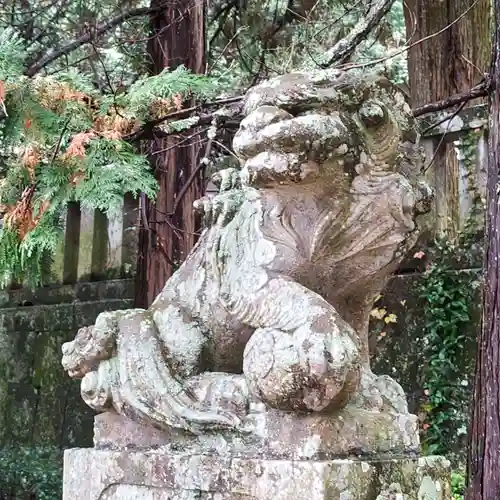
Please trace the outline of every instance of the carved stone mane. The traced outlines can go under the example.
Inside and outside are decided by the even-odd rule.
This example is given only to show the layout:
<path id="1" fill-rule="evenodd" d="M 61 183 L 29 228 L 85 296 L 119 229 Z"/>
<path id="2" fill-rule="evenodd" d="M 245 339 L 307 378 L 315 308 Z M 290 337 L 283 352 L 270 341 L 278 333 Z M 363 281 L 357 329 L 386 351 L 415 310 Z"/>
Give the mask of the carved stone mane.
<path id="1" fill-rule="evenodd" d="M 312 74 L 290 74 L 264 82 L 248 91 L 244 103 L 245 117 L 234 139 L 234 149 L 242 163 L 242 171 L 226 170 L 219 174 L 220 192 L 213 199 L 201 199 L 195 207 L 204 213 L 206 228 L 197 245 L 148 310 L 132 310 L 100 314 L 94 327 L 81 330 L 74 341 L 63 346 L 63 365 L 72 377 L 83 377 L 82 394 L 86 402 L 98 411 L 112 410 L 131 419 L 170 432 L 173 428 L 200 435 L 216 434 L 235 447 L 242 432 L 256 445 L 274 450 L 276 434 L 288 425 L 295 430 L 299 445 L 290 443 L 290 454 L 298 453 L 301 432 L 305 440 L 312 418 L 320 432 L 325 450 L 346 454 L 356 447 L 370 453 L 399 445 L 404 450 L 419 448 L 415 417 L 409 415 L 402 388 L 388 377 L 372 375 L 368 360 L 368 321 L 373 302 L 417 235 L 414 217 L 427 210 L 431 192 L 420 180 L 418 139 L 411 111 L 402 94 L 384 78 L 357 72 L 324 71 Z M 357 424 L 369 430 L 355 443 L 345 441 Z M 387 430 L 384 440 L 378 435 L 381 424 Z"/>

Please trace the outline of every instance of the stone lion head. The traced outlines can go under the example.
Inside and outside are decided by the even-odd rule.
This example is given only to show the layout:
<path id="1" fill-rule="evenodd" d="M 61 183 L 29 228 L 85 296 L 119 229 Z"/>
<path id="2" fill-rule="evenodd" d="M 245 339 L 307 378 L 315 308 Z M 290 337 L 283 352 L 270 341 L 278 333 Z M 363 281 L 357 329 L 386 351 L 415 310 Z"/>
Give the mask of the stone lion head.
<path id="1" fill-rule="evenodd" d="M 246 94 L 243 108 L 245 117 L 233 141 L 234 150 L 244 161 L 243 180 L 246 184 L 261 188 L 294 184 L 316 184 L 327 195 L 338 197 L 349 194 L 383 191 L 397 176 L 399 185 L 403 188 L 399 217 L 413 228 L 413 215 L 428 211 L 431 190 L 420 180 L 421 154 L 418 142 L 419 138 L 411 109 L 404 94 L 383 76 L 353 71 L 326 70 L 313 73 L 294 73 L 268 80 L 253 88 Z"/>
<path id="2" fill-rule="evenodd" d="M 233 142 L 234 150 L 242 161 L 241 181 L 244 186 L 254 187 L 262 193 L 261 197 L 280 217 L 275 223 L 270 215 L 267 233 L 274 239 L 284 239 L 293 233 L 294 245 L 306 255 L 301 281 L 318 290 L 327 282 L 329 290 L 320 291 L 333 302 L 352 300 L 362 288 L 367 290 L 366 298 L 380 288 L 382 282 L 396 267 L 408 247 L 413 244 L 417 235 L 416 216 L 429 210 L 432 192 L 421 177 L 422 156 L 415 119 L 404 94 L 386 78 L 378 74 L 354 71 L 327 70 L 309 73 L 292 73 L 266 81 L 248 91 L 242 105 L 245 116 Z M 312 275 L 316 283 L 308 283 Z M 324 263 L 321 268 L 314 263 Z"/>

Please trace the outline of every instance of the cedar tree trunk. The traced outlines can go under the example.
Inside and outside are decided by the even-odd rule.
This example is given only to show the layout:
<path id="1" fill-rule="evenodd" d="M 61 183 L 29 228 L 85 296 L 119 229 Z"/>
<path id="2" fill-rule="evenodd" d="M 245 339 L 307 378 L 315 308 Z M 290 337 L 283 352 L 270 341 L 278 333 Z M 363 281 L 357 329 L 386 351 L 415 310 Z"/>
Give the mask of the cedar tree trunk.
<path id="1" fill-rule="evenodd" d="M 197 139 L 184 141 L 180 146 L 172 147 L 182 136 L 154 140 L 151 153 L 160 189 L 156 201 L 142 200 L 136 287 L 136 306 L 141 307 L 148 307 L 162 288 L 175 269 L 185 258 L 196 242 L 199 223 L 192 206 L 194 201 L 203 195 L 203 170 L 193 178 L 173 214 L 174 204 L 177 196 L 189 178 L 192 171 L 197 168 L 200 149 Z M 205 73 L 205 0 L 170 0 L 165 4 L 165 0 L 152 0 L 152 6 L 164 4 L 165 8 L 151 19 L 152 34 L 148 46 L 148 52 L 151 59 L 153 74 L 158 74 L 165 68 L 175 69 L 181 64 L 196 73 Z"/>
<path id="2" fill-rule="evenodd" d="M 405 20 L 407 36 L 412 43 L 427 37 L 431 37 L 412 47 L 409 52 L 409 81 L 412 104 L 414 108 L 428 103 L 435 102 L 466 91 L 480 82 L 489 69 L 491 49 L 491 19 L 490 0 L 405 0 Z M 435 230 L 438 235 L 454 239 L 462 228 L 464 223 L 459 204 L 459 165 L 454 144 L 450 141 L 440 141 L 436 136 L 435 147 L 439 145 L 429 175 L 434 175 L 434 184 L 436 188 L 435 209 Z M 469 102 L 468 106 L 478 104 L 478 100 Z M 441 31 L 439 35 L 431 36 Z"/>

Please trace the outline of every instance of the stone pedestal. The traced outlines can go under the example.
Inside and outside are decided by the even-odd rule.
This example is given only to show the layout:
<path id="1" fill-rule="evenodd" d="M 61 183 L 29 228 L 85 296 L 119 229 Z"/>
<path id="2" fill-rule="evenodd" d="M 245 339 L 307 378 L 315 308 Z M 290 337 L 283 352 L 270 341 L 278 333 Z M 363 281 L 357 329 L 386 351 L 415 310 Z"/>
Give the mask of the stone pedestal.
<path id="1" fill-rule="evenodd" d="M 143 423 L 138 423 L 112 412 L 96 416 L 94 431 L 94 449 L 75 449 L 66 451 L 64 469 L 64 500 L 328 500 L 450 500 L 449 463 L 442 457 L 418 457 L 418 436 L 413 415 L 393 415 L 359 410 L 351 415 L 346 407 L 334 418 L 319 414 L 300 415 L 270 411 L 248 415 L 247 422 L 254 431 L 248 434 L 222 431 L 195 436 L 179 430 L 162 431 Z"/>
<path id="2" fill-rule="evenodd" d="M 172 449 L 197 454 L 213 453 L 241 458 L 301 460 L 325 460 L 342 457 L 358 457 L 417 456 L 419 451 L 419 440 L 416 416 L 409 414 L 393 414 L 346 407 L 333 415 L 288 413 L 272 410 L 250 413 L 245 418 L 245 432 L 227 431 L 206 432 L 199 435 L 190 434 L 178 429 L 159 430 L 144 423 L 139 423 L 113 412 L 106 412 L 95 417 L 94 432 L 94 444 L 97 449 L 116 450 L 128 449 L 141 450 L 168 446 Z"/>
<path id="3" fill-rule="evenodd" d="M 232 458 L 228 456 L 202 455 L 170 451 L 161 448 L 147 451 L 111 451 L 91 449 L 73 449 L 65 451 L 63 500 L 343 500 L 451 500 L 449 480 L 449 462 L 441 457 L 405 458 L 386 460 L 358 460 L 342 459 L 321 461 L 309 460 L 277 460 Z"/>

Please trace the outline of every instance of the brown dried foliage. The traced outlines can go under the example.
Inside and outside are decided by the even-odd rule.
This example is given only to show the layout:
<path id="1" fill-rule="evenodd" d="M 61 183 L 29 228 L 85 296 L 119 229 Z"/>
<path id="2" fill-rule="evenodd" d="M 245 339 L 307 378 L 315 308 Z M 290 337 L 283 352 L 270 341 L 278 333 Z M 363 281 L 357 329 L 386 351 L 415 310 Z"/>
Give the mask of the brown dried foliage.
<path id="1" fill-rule="evenodd" d="M 36 189 L 35 168 L 40 162 L 42 156 L 40 149 L 33 144 L 26 147 L 23 151 L 20 158 L 22 165 L 26 167 L 29 172 L 31 183 L 23 192 L 20 199 L 13 205 L 0 205 L 0 213 L 4 213 L 4 222 L 7 227 L 15 229 L 18 233 L 21 240 L 38 225 L 41 218 L 50 206 L 50 202 L 46 201 L 41 204 L 35 212 L 33 204 L 33 197 Z M 107 115 L 96 117 L 90 130 L 76 134 L 72 139 L 69 145 L 61 156 L 62 160 L 81 159 L 85 157 L 85 146 L 93 139 L 99 136 L 110 139 L 117 140 L 134 132 L 141 125 L 137 120 L 124 117 L 115 110 Z M 62 103 L 66 101 L 72 101 L 85 102 L 88 106 L 92 105 L 91 99 L 84 93 L 75 91 L 64 84 L 55 81 L 39 80 L 38 85 L 39 102 L 42 106 L 55 112 L 59 111 Z M 174 111 L 180 111 L 182 107 L 182 96 L 178 94 L 169 99 L 158 99 L 151 103 L 149 108 L 152 117 L 161 117 Z M 85 177 L 83 170 L 78 170 L 69 177 L 69 182 L 75 185 Z M 0 106 L 6 96 L 4 84 L 0 80 Z M 25 130 L 31 129 L 31 120 L 27 117 L 25 121 Z"/>
<path id="2" fill-rule="evenodd" d="M 176 94 L 169 98 L 161 98 L 153 100 L 150 104 L 148 108 L 150 117 L 153 119 L 157 119 L 161 117 L 169 114 L 175 111 L 180 111 L 182 108 L 182 97 L 180 94 Z"/>
<path id="3" fill-rule="evenodd" d="M 85 93 L 81 92 L 75 91 L 65 84 L 51 80 L 44 79 L 43 82 L 41 79 L 38 88 L 38 93 L 41 105 L 55 112 L 57 112 L 61 103 L 69 101 L 83 102 L 89 104 L 91 103 L 91 99 Z"/>
<path id="4" fill-rule="evenodd" d="M 96 135 L 93 131 L 77 133 L 73 138 L 65 152 L 62 156 L 63 159 L 72 158 L 85 158 L 85 146 L 90 140 L 96 136 Z"/>
<path id="5" fill-rule="evenodd" d="M 4 222 L 6 226 L 12 229 L 16 229 L 21 240 L 23 240 L 27 234 L 37 226 L 42 216 L 50 206 L 50 202 L 44 201 L 39 207 L 35 217 L 35 211 L 33 205 L 33 197 L 36 187 L 34 183 L 24 190 L 19 201 L 14 205 L 6 208 L 4 218 Z"/>
<path id="6" fill-rule="evenodd" d="M 100 135 L 109 139 L 119 139 L 126 135 L 130 134 L 138 125 L 137 121 L 132 119 L 127 118 L 116 113 L 100 116 L 96 118 L 93 124 L 93 130 Z"/>
<path id="7" fill-rule="evenodd" d="M 35 145 L 30 145 L 25 148 L 21 158 L 21 162 L 23 166 L 25 166 L 29 173 L 31 181 L 33 182 L 35 177 L 35 166 L 39 163 L 41 159 L 41 155 L 39 150 Z"/>

